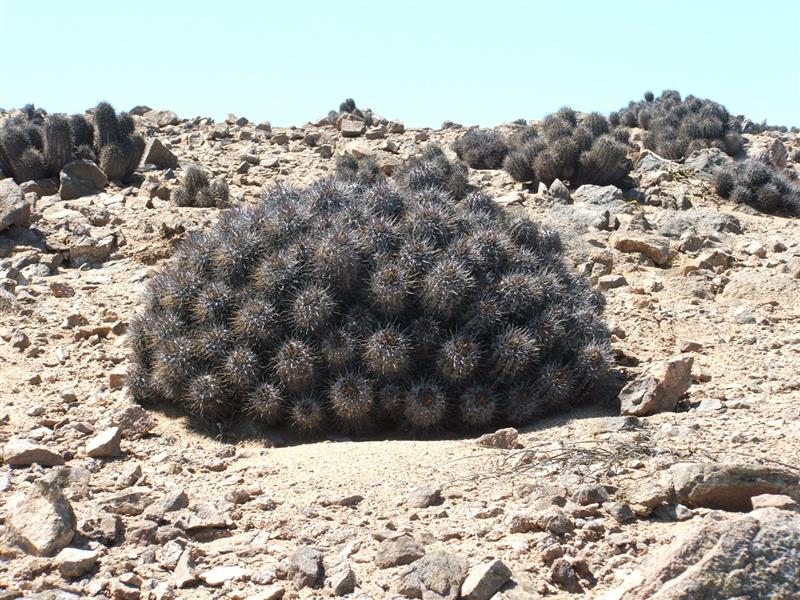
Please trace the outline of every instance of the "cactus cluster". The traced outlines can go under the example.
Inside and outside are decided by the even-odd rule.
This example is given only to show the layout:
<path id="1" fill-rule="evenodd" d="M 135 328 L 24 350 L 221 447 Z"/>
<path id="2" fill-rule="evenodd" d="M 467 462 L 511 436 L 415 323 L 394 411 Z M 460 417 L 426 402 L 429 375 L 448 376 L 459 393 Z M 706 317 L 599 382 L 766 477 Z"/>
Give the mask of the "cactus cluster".
<path id="1" fill-rule="evenodd" d="M 127 181 L 136 169 L 141 159 L 145 144 L 143 138 L 136 134 L 132 117 L 124 113 L 117 115 L 112 107 L 106 103 L 100 103 L 95 109 L 94 123 L 90 123 L 84 115 L 76 114 L 69 117 L 59 114 L 48 115 L 43 111 L 28 105 L 6 122 L 0 132 L 0 169 L 19 183 L 26 181 L 58 176 L 64 165 L 75 158 L 86 159 L 97 162 L 109 179 Z"/>
<path id="2" fill-rule="evenodd" d="M 385 180 L 385 176 L 376 161 L 371 156 L 361 156 L 357 158 L 352 154 L 348 152 L 344 152 L 337 156 L 335 163 L 335 177 L 342 181 L 361 184 L 362 185 L 373 185 Z"/>
<path id="3" fill-rule="evenodd" d="M 435 144 L 430 144 L 425 147 L 420 155 L 409 158 L 398 169 L 394 177 L 400 187 L 413 191 L 423 191 L 430 188 L 435 188 L 445 190 L 456 200 L 461 200 L 466 196 L 470 188 L 468 181 L 469 170 L 466 164 L 458 159 L 450 160 L 441 147 Z"/>
<path id="4" fill-rule="evenodd" d="M 470 167 L 476 169 L 498 169 L 502 168 L 504 160 L 509 151 L 508 143 L 502 134 L 492 129 L 471 129 L 452 143 L 452 148 L 463 161 Z"/>
<path id="5" fill-rule="evenodd" d="M 331 125 L 335 125 L 342 116 L 346 114 L 355 115 L 364 121 L 365 125 L 369 127 L 373 125 L 373 113 L 371 109 L 366 109 L 362 110 L 357 107 L 355 101 L 351 98 L 349 98 L 340 104 L 338 111 L 334 110 L 330 110 L 325 120 Z"/>
<path id="6" fill-rule="evenodd" d="M 665 158 L 675 160 L 681 160 L 698 150 L 710 147 L 717 148 L 731 156 L 737 156 L 742 153 L 744 144 L 741 134 L 741 122 L 728 113 L 727 109 L 720 104 L 690 95 L 682 99 L 680 93 L 674 90 L 666 90 L 657 98 L 650 92 L 646 93 L 643 101 L 629 103 L 627 107 L 610 115 L 610 120 L 614 126 L 624 128 L 638 127 L 645 130 L 644 146 Z"/>
<path id="7" fill-rule="evenodd" d="M 730 200 L 738 204 L 745 204 L 765 213 L 787 216 L 800 216 L 800 189 L 771 164 L 755 159 L 747 159 L 743 161 L 733 163 L 729 166 L 716 172 L 713 179 L 713 184 L 716 191 L 722 198 Z"/>
<path id="8" fill-rule="evenodd" d="M 510 139 L 511 150 L 505 158 L 504 169 L 517 181 L 551 184 L 556 178 L 575 187 L 585 184 L 627 186 L 629 174 L 633 166 L 627 155 L 627 138 L 614 135 L 607 119 L 599 113 L 592 113 L 580 116 L 571 108 L 564 108 L 545 117 L 539 128 L 526 127 Z"/>
<path id="9" fill-rule="evenodd" d="M 172 193 L 171 197 L 176 205 L 182 207 L 199 207 L 203 208 L 216 207 L 222 208 L 227 204 L 229 196 L 229 188 L 227 183 L 223 178 L 210 181 L 208 173 L 202 169 L 191 165 L 186 170 L 180 186 Z"/>
<path id="10" fill-rule="evenodd" d="M 487 195 L 476 191 L 457 201 L 441 187 L 402 187 L 383 182 L 370 187 L 331 179 L 318 180 L 303 191 L 280 186 L 265 191 L 259 205 L 226 210 L 212 230 L 190 235 L 171 263 L 148 283 L 142 311 L 131 321 L 128 337 L 133 351 L 126 382 L 134 398 L 144 404 L 175 403 L 194 416 L 214 423 L 238 415 L 269 427 L 288 427 L 302 433 L 325 431 L 368 432 L 392 427 L 422 432 L 453 428 L 480 430 L 506 423 L 523 424 L 598 396 L 608 378 L 610 359 L 607 329 L 602 320 L 603 298 L 564 263 L 559 235 L 524 217 L 508 218 Z"/>

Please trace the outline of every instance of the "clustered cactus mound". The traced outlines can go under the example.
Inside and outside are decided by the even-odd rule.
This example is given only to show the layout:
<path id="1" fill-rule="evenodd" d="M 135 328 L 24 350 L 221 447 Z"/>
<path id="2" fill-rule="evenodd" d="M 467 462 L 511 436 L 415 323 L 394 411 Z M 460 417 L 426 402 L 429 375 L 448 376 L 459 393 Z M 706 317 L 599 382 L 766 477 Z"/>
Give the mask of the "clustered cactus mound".
<path id="1" fill-rule="evenodd" d="M 172 402 L 201 419 L 217 421 L 239 414 L 266 426 L 288 426 L 304 434 L 328 429 L 360 433 L 394 426 L 421 432 L 449 428 L 481 429 L 505 423 L 524 424 L 598 395 L 607 381 L 610 359 L 607 330 L 602 320 L 603 298 L 564 264 L 559 236 L 524 217 L 508 220 L 484 193 L 471 193 L 458 203 L 445 190 L 429 187 L 412 190 L 383 183 L 369 187 L 326 178 L 301 191 L 280 187 L 265 192 L 259 205 L 226 211 L 211 231 L 190 236 L 171 264 L 149 282 L 143 311 L 133 319 L 128 332 L 133 353 L 126 384 L 140 403 Z"/>
<path id="2" fill-rule="evenodd" d="M 741 134 L 741 122 L 730 115 L 725 107 L 720 104 L 690 95 L 683 99 L 678 91 L 666 90 L 657 99 L 651 92 L 647 92 L 643 101 L 629 103 L 628 107 L 611 114 L 609 118 L 613 126 L 625 128 L 638 127 L 646 131 L 644 142 L 645 147 L 668 159 L 680 160 L 701 149 L 711 147 L 717 148 L 731 156 L 737 156 L 742 153 L 744 144 Z"/>
<path id="3" fill-rule="evenodd" d="M 207 172 L 195 166 L 189 166 L 186 171 L 180 186 L 173 192 L 171 197 L 177 206 L 184 207 L 199 207 L 203 208 L 214 207 L 224 208 L 229 198 L 229 188 L 227 182 L 223 179 L 210 180 Z"/>
<path id="4" fill-rule="evenodd" d="M 517 181 L 550 184 L 557 179 L 576 187 L 587 184 L 629 187 L 628 176 L 633 166 L 627 155 L 627 137 L 611 134 L 608 120 L 600 113 L 592 113 L 579 117 L 575 111 L 569 108 L 562 109 L 545 117 L 540 128 L 526 127 L 510 139 L 511 150 L 505 158 L 504 169 Z"/>
<path id="5" fill-rule="evenodd" d="M 338 111 L 334 110 L 329 111 L 326 119 L 330 125 L 336 125 L 339 118 L 346 114 L 351 114 L 360 118 L 364 121 L 366 126 L 373 126 L 373 113 L 371 109 L 366 109 L 362 110 L 357 107 L 355 101 L 351 98 L 349 98 L 340 104 Z"/>
<path id="6" fill-rule="evenodd" d="M 715 189 L 722 198 L 729 199 L 738 204 L 746 204 L 762 212 L 787 216 L 800 216 L 800 189 L 770 164 L 754 159 L 748 159 L 740 162 L 734 162 L 728 167 L 716 172 L 713 181 Z"/>
<path id="7" fill-rule="evenodd" d="M 84 115 L 75 114 L 70 117 L 58 114 L 49 115 L 29 104 L 17 115 L 7 121 L 0 131 L 0 169 L 19 183 L 51 177 L 58 177 L 61 170 L 66 163 L 76 158 L 87 159 L 97 162 L 109 179 L 127 181 L 135 171 L 141 159 L 145 145 L 144 139 L 135 132 L 135 126 L 131 116 L 123 113 L 118 116 L 108 103 L 101 103 L 94 109 L 94 125 L 90 124 Z"/>
<path id="8" fill-rule="evenodd" d="M 429 144 L 419 156 L 411 157 L 402 164 L 394 176 L 400 187 L 413 191 L 423 191 L 430 188 L 437 188 L 445 190 L 456 200 L 462 200 L 469 191 L 468 175 L 469 170 L 466 164 L 459 160 L 452 160 L 448 159 L 443 149 L 436 144 Z"/>
<path id="9" fill-rule="evenodd" d="M 498 169 L 502 168 L 504 160 L 509 151 L 509 147 L 505 138 L 502 134 L 494 130 L 471 129 L 452 143 L 452 148 L 463 161 L 470 167 L 476 169 Z"/>

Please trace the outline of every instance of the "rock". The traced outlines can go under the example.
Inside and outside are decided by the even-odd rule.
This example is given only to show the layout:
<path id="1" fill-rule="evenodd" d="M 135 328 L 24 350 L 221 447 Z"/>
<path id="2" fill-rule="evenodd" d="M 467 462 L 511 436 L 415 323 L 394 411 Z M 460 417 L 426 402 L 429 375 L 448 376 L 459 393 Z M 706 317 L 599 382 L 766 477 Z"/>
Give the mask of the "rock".
<path id="1" fill-rule="evenodd" d="M 768 154 L 770 162 L 779 170 L 784 170 L 787 168 L 788 156 L 788 152 L 786 147 L 780 139 L 775 139 L 772 143 L 769 148 Z"/>
<path id="2" fill-rule="evenodd" d="M 800 279 L 795 279 L 790 276 L 771 272 L 737 270 L 731 274 L 730 279 L 721 295 L 721 300 L 725 301 L 734 300 L 740 300 L 760 305 L 775 303 L 779 305 L 787 305 L 792 298 L 800 298 Z"/>
<path id="3" fill-rule="evenodd" d="M 108 183 L 108 179 L 95 163 L 87 160 L 77 160 L 66 164 L 60 174 L 60 184 L 59 195 L 62 200 L 76 199 L 85 196 L 95 194 L 104 190 Z"/>
<path id="4" fill-rule="evenodd" d="M 285 592 L 284 588 L 279 585 L 270 585 L 260 591 L 255 595 L 251 596 L 247 596 L 247 600 L 279 600 L 284 597 Z"/>
<path id="5" fill-rule="evenodd" d="M 656 266 L 663 267 L 669 267 L 674 254 L 666 240 L 660 236 L 644 233 L 637 233 L 629 231 L 624 232 L 620 231 L 611 236 L 611 243 L 615 249 L 628 253 L 638 252 L 644 255 L 652 261 Z"/>
<path id="6" fill-rule="evenodd" d="M 405 597 L 414 598 L 430 598 L 456 600 L 459 596 L 461 586 L 467 574 L 467 562 L 463 558 L 442 552 L 438 552 L 424 556 L 411 565 L 401 577 L 398 586 L 398 592 Z"/>
<path id="7" fill-rule="evenodd" d="M 577 203 L 583 203 L 605 208 L 613 213 L 620 214 L 629 214 L 633 212 L 632 208 L 625 200 L 623 192 L 618 188 L 612 185 L 604 186 L 600 186 L 587 184 L 581 186 L 571 194 L 572 199 Z"/>
<path id="8" fill-rule="evenodd" d="M 176 587 L 180 589 L 188 586 L 194 583 L 198 580 L 194 561 L 191 548 L 186 548 L 181 555 L 169 581 Z"/>
<path id="9" fill-rule="evenodd" d="M 488 600 L 510 579 L 512 574 L 509 568 L 499 559 L 494 559 L 492 561 L 478 565 L 472 568 L 461 586 L 461 596 L 462 600 Z"/>
<path id="10" fill-rule="evenodd" d="M 204 572 L 200 575 L 200 579 L 207 585 L 213 587 L 219 587 L 229 581 L 237 581 L 243 579 L 247 572 L 244 568 L 238 566 L 219 566 Z"/>
<path id="11" fill-rule="evenodd" d="M 626 523 L 635 519 L 635 515 L 629 504 L 622 502 L 608 502 L 603 505 L 604 510 L 619 523 Z"/>
<path id="12" fill-rule="evenodd" d="M 156 138 L 152 138 L 146 144 L 142 160 L 142 164 L 151 164 L 160 169 L 177 168 L 179 163 L 177 158 L 170 150 L 166 148 L 160 140 Z"/>
<path id="13" fill-rule="evenodd" d="M 72 467 L 60 466 L 49 470 L 42 480 L 47 483 L 52 484 L 61 489 L 67 498 L 71 500 L 86 499 L 89 495 L 91 476 L 90 470 L 83 467 L 77 466 Z"/>
<path id="14" fill-rule="evenodd" d="M 518 441 L 518 431 L 514 428 L 510 427 L 495 431 L 497 432 L 485 434 L 476 440 L 476 444 L 481 446 L 493 448 L 506 449 L 513 449 L 517 447 Z"/>
<path id="15" fill-rule="evenodd" d="M 598 289 L 605 291 L 606 290 L 613 289 L 626 286 L 628 283 L 625 277 L 621 275 L 609 274 L 611 275 L 603 275 L 598 277 L 597 284 Z"/>
<path id="16" fill-rule="evenodd" d="M 129 488 L 122 492 L 108 496 L 98 502 L 98 508 L 109 513 L 130 516 L 137 516 L 143 513 L 144 511 L 153 501 L 150 496 L 151 488 L 143 487 Z"/>
<path id="17" fill-rule="evenodd" d="M 379 127 L 374 127 L 367 130 L 365 134 L 365 138 L 369 140 L 383 139 L 386 135 L 386 128 L 382 126 L 377 126 Z"/>
<path id="18" fill-rule="evenodd" d="M 203 529 L 222 529 L 227 527 L 227 519 L 216 508 L 211 505 L 203 503 L 199 503 L 193 507 L 183 512 L 179 518 L 175 521 L 175 525 L 185 531 L 190 532 Z"/>
<path id="19" fill-rule="evenodd" d="M 443 499 L 441 495 L 441 486 L 431 485 L 416 487 L 409 495 L 408 504 L 413 508 L 425 508 L 443 503 Z"/>
<path id="20" fill-rule="evenodd" d="M 405 132 L 405 128 L 403 123 L 398 121 L 390 121 L 388 124 L 388 133 L 393 134 L 401 134 Z"/>
<path id="21" fill-rule="evenodd" d="M 679 537 L 670 547 L 647 560 L 641 571 L 636 572 L 619 588 L 605 597 L 623 600 L 721 600 L 751 598 L 791 599 L 800 597 L 800 578 L 796 577 L 800 569 L 800 521 L 794 513 L 768 507 L 734 519 L 706 518 L 700 526 L 693 527 L 686 536 Z"/>
<path id="22" fill-rule="evenodd" d="M 262 122 L 255 126 L 256 130 L 263 131 L 267 133 L 271 133 L 272 131 L 271 123 L 269 122 Z"/>
<path id="23" fill-rule="evenodd" d="M 86 550 L 75 548 L 63 548 L 54 559 L 58 566 L 60 573 L 65 577 L 70 577 L 74 578 L 79 577 L 92 570 L 97 562 L 99 556 L 98 552 L 91 550 Z"/>
<path id="24" fill-rule="evenodd" d="M 289 141 L 289 137 L 286 133 L 280 132 L 282 133 L 277 133 L 273 135 L 270 139 L 270 143 L 276 145 L 288 145 Z"/>
<path id="25" fill-rule="evenodd" d="M 310 547 L 300 547 L 289 558 L 287 564 L 287 573 L 289 577 L 299 588 L 308 587 L 315 587 L 321 580 L 324 574 L 322 563 L 322 553 L 315 549 Z"/>
<path id="26" fill-rule="evenodd" d="M 352 138 L 359 137 L 365 133 L 365 125 L 363 121 L 344 119 L 341 122 L 341 136 L 347 138 Z"/>
<path id="27" fill-rule="evenodd" d="M 184 489 L 176 489 L 167 493 L 159 503 L 157 508 L 161 513 L 172 512 L 186 508 L 189 503 L 188 495 L 186 493 Z"/>
<path id="28" fill-rule="evenodd" d="M 557 558 L 551 566 L 550 575 L 550 580 L 561 588 L 571 592 L 576 593 L 581 591 L 580 581 L 571 563 L 567 560 L 563 558 Z"/>
<path id="29" fill-rule="evenodd" d="M 562 200 L 567 203 L 572 203 L 572 198 L 571 194 L 569 190 L 563 183 L 560 179 L 556 178 L 551 184 L 548 190 L 551 195 L 556 198 Z"/>
<path id="30" fill-rule="evenodd" d="M 113 417 L 112 424 L 120 429 L 124 438 L 134 440 L 143 438 L 153 430 L 156 425 L 156 421 L 149 411 L 138 405 L 131 405 L 126 408 L 119 414 Z"/>
<path id="31" fill-rule="evenodd" d="M 71 504 L 56 485 L 38 481 L 31 487 L 19 492 L 10 498 L 6 506 L 6 523 L 18 543 L 26 552 L 39 556 L 51 556 L 69 544 L 75 534 L 76 520 Z"/>
<path id="32" fill-rule="evenodd" d="M 355 588 L 357 583 L 355 574 L 349 566 L 345 566 L 330 578 L 330 586 L 335 595 L 342 596 L 352 593 Z"/>
<path id="33" fill-rule="evenodd" d="M 730 233 L 738 235 L 742 234 L 742 227 L 738 218 L 732 215 L 709 210 L 698 209 L 690 211 L 680 212 L 668 211 L 668 215 L 663 221 L 658 231 L 660 235 L 676 239 L 688 234 L 707 237 L 720 233 Z"/>
<path id="34" fill-rule="evenodd" d="M 173 111 L 167 110 L 150 110 L 142 115 L 143 118 L 160 128 L 172 125 L 178 125 L 178 117 Z"/>
<path id="35" fill-rule="evenodd" d="M 403 535 L 396 539 L 392 540 L 385 540 L 380 543 L 375 559 L 377 566 L 383 569 L 412 563 L 422 557 L 425 553 L 424 549 L 409 535 Z"/>
<path id="36" fill-rule="evenodd" d="M 101 238 L 94 238 L 87 235 L 77 234 L 74 235 L 68 248 L 69 255 L 69 259 L 71 266 L 76 267 L 89 263 L 94 264 L 99 264 L 104 262 L 109 258 L 111 253 L 116 246 L 116 236 L 113 234 L 105 236 Z"/>
<path id="37" fill-rule="evenodd" d="M 691 371 L 694 360 L 691 355 L 679 355 L 666 361 L 656 363 L 650 366 L 633 381 L 627 384 L 619 394 L 620 410 L 622 415 L 644 416 L 663 411 L 675 411 L 679 400 L 688 389 L 691 384 Z"/>
<path id="38" fill-rule="evenodd" d="M 683 171 L 692 171 L 693 175 L 701 179 L 710 180 L 715 172 L 733 162 L 733 159 L 717 148 L 705 148 L 694 152 L 684 160 Z"/>
<path id="39" fill-rule="evenodd" d="M 606 502 L 610 499 L 608 492 L 604 486 L 599 484 L 584 485 L 573 493 L 572 500 L 577 504 L 583 506 L 591 504 L 602 504 Z"/>
<path id="40" fill-rule="evenodd" d="M 11 179 L 8 178 L 0 180 L 0 233 L 12 226 L 27 228 L 31 225 L 31 207 L 30 202 L 26 200 L 25 195 L 21 188 Z"/>
<path id="41" fill-rule="evenodd" d="M 86 455 L 93 458 L 114 457 L 120 455 L 121 430 L 117 427 L 112 427 L 105 430 L 88 441 L 86 445 Z"/>
<path id="42" fill-rule="evenodd" d="M 596 206 L 584 203 L 571 205 L 557 205 L 552 208 L 553 215 L 560 221 L 573 228 L 577 226 L 584 228 L 593 228 L 599 230 L 610 230 L 614 228 L 612 222 L 616 224 L 616 217 L 612 217 L 611 211 L 601 206 Z"/>
<path id="43" fill-rule="evenodd" d="M 798 477 L 784 470 L 755 465 L 710 463 L 712 464 L 677 463 L 670 468 L 670 474 L 675 494 L 676 501 L 691 508 L 701 507 L 732 511 L 749 511 L 752 507 L 751 498 L 764 494 L 784 494 L 794 497 L 800 497 L 800 486 Z"/>
<path id="44" fill-rule="evenodd" d="M 756 510 L 763 508 L 779 508 L 777 509 L 800 512 L 800 505 L 789 496 L 781 494 L 761 494 L 750 498 L 753 509 Z"/>
<path id="45" fill-rule="evenodd" d="M 653 171 L 664 170 L 669 169 L 671 162 L 662 158 L 651 151 L 645 149 L 640 154 L 634 170 L 638 173 L 645 173 Z"/>
<path id="46" fill-rule="evenodd" d="M 64 460 L 62 456 L 44 446 L 36 444 L 24 438 L 11 438 L 3 448 L 3 462 L 8 465 L 13 466 L 29 466 L 33 464 L 38 464 L 42 466 L 47 466 L 64 465 Z"/>
<path id="47" fill-rule="evenodd" d="M 334 496 L 324 498 L 320 500 L 320 504 L 324 506 L 355 506 L 365 499 L 362 495 L 354 494 L 350 495 Z"/>

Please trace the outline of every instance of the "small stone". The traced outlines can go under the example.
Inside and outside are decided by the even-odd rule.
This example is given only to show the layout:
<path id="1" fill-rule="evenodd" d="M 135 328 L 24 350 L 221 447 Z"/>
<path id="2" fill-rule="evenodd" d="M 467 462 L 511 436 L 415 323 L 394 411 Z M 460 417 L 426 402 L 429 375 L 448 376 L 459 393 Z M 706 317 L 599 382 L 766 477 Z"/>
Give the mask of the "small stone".
<path id="1" fill-rule="evenodd" d="M 598 289 L 603 290 L 608 290 L 626 286 L 628 283 L 625 277 L 621 275 L 609 274 L 611 275 L 603 275 L 598 277 L 597 284 Z"/>
<path id="2" fill-rule="evenodd" d="M 634 520 L 635 516 L 629 504 L 622 502 L 608 502 L 603 505 L 604 510 L 610 515 L 619 523 L 626 523 Z"/>
<path id="3" fill-rule="evenodd" d="M 365 499 L 363 496 L 356 494 L 349 495 L 337 496 L 325 498 L 320 501 L 320 504 L 324 506 L 355 506 Z"/>
<path id="4" fill-rule="evenodd" d="M 110 389 L 121 389 L 124 385 L 126 377 L 126 368 L 122 367 L 118 367 L 113 370 L 109 372 L 108 378 Z"/>
<path id="5" fill-rule="evenodd" d="M 279 600 L 284 597 L 285 592 L 284 588 L 279 585 L 270 585 L 253 596 L 248 596 L 247 600 Z"/>
<path id="6" fill-rule="evenodd" d="M 347 119 L 343 119 L 341 123 L 341 136 L 347 138 L 352 138 L 359 137 L 365 133 L 365 125 L 363 121 Z"/>
<path id="7" fill-rule="evenodd" d="M 191 508 L 183 512 L 179 518 L 175 521 L 175 525 L 185 531 L 190 532 L 203 529 L 223 529 L 227 527 L 227 519 L 216 508 L 208 504 L 200 503 Z"/>
<path id="8" fill-rule="evenodd" d="M 581 588 L 579 579 L 571 563 L 565 559 L 561 558 L 554 561 L 550 571 L 550 580 L 561 588 L 571 592 L 579 592 Z"/>
<path id="9" fill-rule="evenodd" d="M 180 589 L 188 586 L 198 580 L 191 548 L 186 548 L 181 555 L 171 577 L 170 582 L 176 587 Z"/>
<path id="10" fill-rule="evenodd" d="M 397 590 L 401 595 L 411 598 L 429 598 L 455 600 L 459 597 L 461 586 L 467 574 L 467 561 L 461 557 L 443 552 L 434 552 L 421 558 L 408 567 L 401 577 Z"/>
<path id="11" fill-rule="evenodd" d="M 25 350 L 30 347 L 31 343 L 28 337 L 25 332 L 20 330 L 16 332 L 12 335 L 11 342 L 11 346 L 21 352 Z"/>
<path id="12" fill-rule="evenodd" d="M 652 365 L 631 382 L 626 385 L 619 394 L 621 415 L 644 416 L 658 412 L 669 411 L 675 411 L 679 400 L 688 389 L 691 384 L 691 371 L 694 360 L 691 355 L 679 355 L 666 361 L 659 362 Z"/>
<path id="13" fill-rule="evenodd" d="M 99 555 L 95 550 L 84 550 L 76 548 L 63 548 L 55 558 L 57 564 L 60 572 L 64 577 L 70 577 L 74 578 L 79 577 L 92 570 L 97 562 Z"/>
<path id="14" fill-rule="evenodd" d="M 298 549 L 289 557 L 287 565 L 287 573 L 289 577 L 299 588 L 316 586 L 320 581 L 324 574 L 322 564 L 322 554 L 316 549 L 309 547 L 302 547 Z"/>
<path id="15" fill-rule="evenodd" d="M 379 546 L 375 559 L 375 563 L 381 568 L 389 568 L 412 563 L 422 557 L 425 553 L 424 549 L 410 536 L 404 535 L 396 539 L 383 541 Z"/>
<path id="16" fill-rule="evenodd" d="M 580 488 L 573 494 L 572 499 L 574 503 L 584 506 L 591 504 L 602 504 L 609 500 L 609 494 L 604 486 L 597 484 L 587 485 Z"/>
<path id="17" fill-rule="evenodd" d="M 111 427 L 97 435 L 87 442 L 86 447 L 86 455 L 93 458 L 114 457 L 120 455 L 121 430 L 117 427 Z"/>
<path id="18" fill-rule="evenodd" d="M 478 565 L 472 568 L 461 587 L 461 596 L 462 600 L 488 600 L 510 579 L 512 574 L 509 568 L 499 559 L 494 559 L 492 561 Z"/>
<path id="19" fill-rule="evenodd" d="M 25 552 L 39 556 L 51 556 L 69 544 L 75 534 L 76 518 L 70 503 L 57 485 L 46 483 L 40 480 L 31 487 L 11 497 L 6 506 L 6 524 Z"/>
<path id="20" fill-rule="evenodd" d="M 551 184 L 548 191 L 554 197 L 562 200 L 567 203 L 571 203 L 573 199 L 569 190 L 563 183 L 560 179 L 556 178 Z"/>
<path id="21" fill-rule="evenodd" d="M 205 584 L 212 587 L 219 587 L 229 581 L 237 581 L 243 579 L 247 572 L 244 568 L 237 566 L 223 566 L 216 567 L 202 573 L 200 577 Z"/>
<path id="22" fill-rule="evenodd" d="M 29 466 L 33 464 L 38 464 L 42 466 L 47 466 L 64 465 L 64 458 L 59 454 L 41 445 L 35 444 L 26 439 L 20 438 L 11 438 L 3 448 L 3 462 L 8 465 L 15 466 Z"/>
<path id="23" fill-rule="evenodd" d="M 519 432 L 514 428 L 511 427 L 502 429 L 492 433 L 485 434 L 476 440 L 476 444 L 480 446 L 503 449 L 512 449 L 517 448 Z"/>
<path id="24" fill-rule="evenodd" d="M 334 574 L 330 579 L 330 586 L 336 596 L 343 596 L 351 593 L 354 591 L 356 584 L 356 579 L 355 574 L 349 566 L 345 566 L 345 568 Z"/>
<path id="25" fill-rule="evenodd" d="M 151 164 L 160 169 L 178 168 L 178 158 L 168 149 L 167 149 L 159 139 L 153 138 L 148 141 L 143 154 L 142 164 Z"/>
<path id="26" fill-rule="evenodd" d="M 431 506 L 440 505 L 444 501 L 441 494 L 442 490 L 441 486 L 431 485 L 416 487 L 409 495 L 408 504 L 413 508 L 426 508 Z"/>
<path id="27" fill-rule="evenodd" d="M 800 505 L 789 496 L 781 494 L 762 494 L 751 498 L 753 510 L 757 510 L 763 508 L 777 508 L 782 510 L 786 510 L 800 512 Z"/>
<path id="28" fill-rule="evenodd" d="M 182 489 L 177 489 L 167 493 L 167 494 L 158 504 L 158 508 L 162 513 L 172 512 L 186 508 L 189 504 L 188 494 Z"/>
<path id="29" fill-rule="evenodd" d="M 137 405 L 130 405 L 112 419 L 112 424 L 116 427 L 120 428 L 126 439 L 141 439 L 151 432 L 156 427 L 156 421 L 151 414 L 141 406 Z"/>
<path id="30" fill-rule="evenodd" d="M 611 238 L 611 242 L 614 248 L 623 252 L 630 253 L 638 252 L 644 255 L 651 260 L 656 266 L 663 267 L 669 267 L 675 253 L 670 248 L 666 239 L 656 235 L 626 231 L 615 233 Z"/>

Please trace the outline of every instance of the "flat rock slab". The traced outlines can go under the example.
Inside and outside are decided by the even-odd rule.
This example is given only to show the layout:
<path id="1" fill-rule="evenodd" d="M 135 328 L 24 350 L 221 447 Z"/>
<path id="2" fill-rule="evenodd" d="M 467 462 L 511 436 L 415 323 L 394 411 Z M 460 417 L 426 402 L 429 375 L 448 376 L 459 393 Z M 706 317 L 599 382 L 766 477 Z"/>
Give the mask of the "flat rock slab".
<path id="1" fill-rule="evenodd" d="M 36 444 L 26 439 L 20 438 L 12 438 L 7 442 L 3 448 L 3 462 L 8 465 L 15 466 L 29 466 L 33 464 L 38 464 L 42 466 L 50 466 L 63 465 L 65 461 L 61 455 L 42 445 Z"/>
<path id="2" fill-rule="evenodd" d="M 51 556 L 69 544 L 75 534 L 76 520 L 71 504 L 56 485 L 39 481 L 31 487 L 12 496 L 6 506 L 6 522 L 18 544 L 28 553 L 39 556 Z"/>
<path id="3" fill-rule="evenodd" d="M 81 576 L 93 569 L 99 557 L 98 551 L 90 550 L 86 550 L 75 548 L 63 548 L 55 558 L 57 564 L 60 572 L 64 577 L 76 578 Z"/>
<path id="4" fill-rule="evenodd" d="M 66 164 L 60 174 L 60 182 L 59 195 L 62 200 L 69 200 L 95 194 L 105 189 L 108 182 L 107 177 L 94 162 L 86 160 L 77 160 Z"/>
<path id="5" fill-rule="evenodd" d="M 687 600 L 698 598 L 709 600 L 725 600 L 733 598 L 759 598 L 790 599 L 800 597 L 800 521 L 795 513 L 767 507 L 738 518 L 720 519 L 709 516 L 699 527 L 695 527 L 665 550 L 648 559 L 642 569 L 633 573 L 620 588 L 609 593 L 606 597 L 624 600 Z"/>
<path id="6" fill-rule="evenodd" d="M 663 267 L 669 267 L 675 254 L 671 249 L 667 240 L 660 236 L 649 234 L 626 231 L 614 233 L 611 237 L 611 242 L 614 248 L 622 252 L 629 253 L 640 253 L 652 261 L 656 266 Z"/>
<path id="7" fill-rule="evenodd" d="M 247 572 L 244 568 L 237 566 L 223 566 L 216 567 L 204 572 L 200 575 L 200 579 L 207 585 L 213 587 L 218 587 L 229 581 L 237 581 L 244 578 Z"/>
<path id="8" fill-rule="evenodd" d="M 619 394 L 621 415 L 643 416 L 666 411 L 675 411 L 679 400 L 688 389 L 691 384 L 691 371 L 694 359 L 689 355 L 679 355 L 668 360 L 651 365 L 633 381 L 627 384 Z"/>

